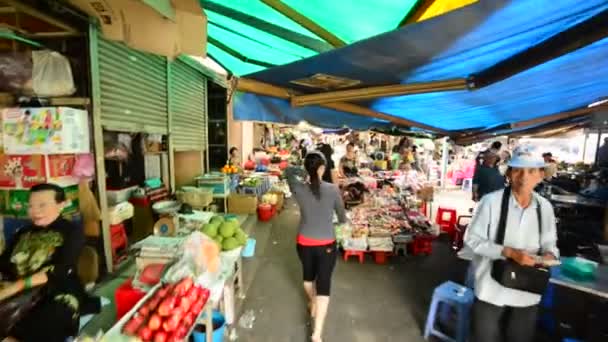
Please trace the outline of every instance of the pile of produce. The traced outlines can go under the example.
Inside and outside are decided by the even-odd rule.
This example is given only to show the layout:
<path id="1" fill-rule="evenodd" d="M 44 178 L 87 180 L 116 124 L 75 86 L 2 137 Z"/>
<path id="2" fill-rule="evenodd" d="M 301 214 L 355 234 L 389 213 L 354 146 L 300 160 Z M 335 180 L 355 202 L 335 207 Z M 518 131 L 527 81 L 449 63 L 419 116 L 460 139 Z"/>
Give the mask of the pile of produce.
<path id="1" fill-rule="evenodd" d="M 233 218 L 225 219 L 221 216 L 214 216 L 210 221 L 202 227 L 202 232 L 209 237 L 216 241 L 223 251 L 230 251 L 243 246 L 246 244 L 248 237 L 246 233 L 241 228 L 237 219 Z"/>
<path id="2" fill-rule="evenodd" d="M 279 198 L 278 194 L 274 193 L 267 193 L 262 196 L 262 203 L 271 204 L 271 205 L 275 205 L 278 203 L 279 199 Z"/>
<path id="3" fill-rule="evenodd" d="M 261 185 L 263 180 L 258 177 L 248 177 L 241 181 L 240 185 L 246 187 L 257 187 Z"/>
<path id="4" fill-rule="evenodd" d="M 166 285 L 159 289 L 156 293 L 140 306 L 138 311 L 124 326 L 122 332 L 128 336 L 138 337 L 141 341 L 146 342 L 150 341 L 159 342 L 185 341 L 188 335 L 207 302 L 209 295 L 209 291 L 194 284 L 192 278 L 187 277 L 175 285 Z"/>

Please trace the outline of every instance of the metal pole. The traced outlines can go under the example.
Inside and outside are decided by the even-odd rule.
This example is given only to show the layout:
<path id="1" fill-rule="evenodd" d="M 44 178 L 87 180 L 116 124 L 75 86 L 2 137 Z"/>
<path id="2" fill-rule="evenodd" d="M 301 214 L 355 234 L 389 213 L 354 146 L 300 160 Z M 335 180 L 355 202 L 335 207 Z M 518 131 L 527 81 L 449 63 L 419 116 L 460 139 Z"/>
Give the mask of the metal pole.
<path id="1" fill-rule="evenodd" d="M 107 196 L 106 193 L 106 179 L 103 137 L 103 131 L 101 119 L 101 88 L 98 44 L 99 36 L 98 30 L 95 23 L 89 23 L 89 48 L 91 76 L 91 84 L 93 119 L 94 144 L 96 164 L 96 181 L 101 214 L 101 228 L 105 261 L 107 271 L 111 273 L 113 269 L 113 264 Z"/>
<path id="2" fill-rule="evenodd" d="M 595 162 L 596 166 L 598 162 L 598 156 L 599 158 L 598 152 L 600 147 L 600 143 L 602 134 L 602 128 L 598 129 L 598 134 L 596 147 L 595 152 Z"/>
<path id="3" fill-rule="evenodd" d="M 583 148 L 582 159 L 583 163 L 585 162 L 587 149 L 587 144 L 589 136 L 589 132 L 586 128 L 585 131 L 585 135 Z"/>
<path id="4" fill-rule="evenodd" d="M 445 187 L 446 179 L 446 175 L 447 171 L 449 154 L 448 151 L 448 139 L 446 136 L 443 140 L 442 153 L 441 171 L 441 175 L 440 184 L 442 189 L 446 188 Z"/>

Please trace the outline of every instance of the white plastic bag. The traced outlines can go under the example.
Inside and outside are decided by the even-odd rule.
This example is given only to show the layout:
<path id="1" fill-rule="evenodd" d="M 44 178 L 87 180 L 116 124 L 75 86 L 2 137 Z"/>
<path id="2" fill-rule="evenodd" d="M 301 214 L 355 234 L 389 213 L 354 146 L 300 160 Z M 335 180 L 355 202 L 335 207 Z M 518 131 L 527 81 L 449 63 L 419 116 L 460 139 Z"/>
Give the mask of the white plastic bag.
<path id="1" fill-rule="evenodd" d="M 33 70 L 32 72 L 33 88 L 36 96 L 47 97 L 68 96 L 74 94 L 76 90 L 75 87 L 70 64 L 68 59 L 59 53 L 53 51 L 46 50 L 42 51 L 32 51 Z"/>

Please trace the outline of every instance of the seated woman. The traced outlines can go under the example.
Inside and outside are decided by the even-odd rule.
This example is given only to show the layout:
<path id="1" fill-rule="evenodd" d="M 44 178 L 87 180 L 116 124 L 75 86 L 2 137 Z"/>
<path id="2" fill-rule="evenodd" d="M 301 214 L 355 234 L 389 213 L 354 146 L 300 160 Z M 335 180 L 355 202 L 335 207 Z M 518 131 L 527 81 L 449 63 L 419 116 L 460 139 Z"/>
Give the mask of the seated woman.
<path id="1" fill-rule="evenodd" d="M 8 285 L 0 290 L 0 301 L 34 287 L 42 286 L 42 299 L 11 329 L 8 341 L 51 341 L 64 342 L 69 337 L 78 335 L 79 319 L 85 305 L 88 312 L 100 309 L 88 310 L 93 298 L 88 297 L 79 280 L 76 266 L 85 241 L 83 230 L 60 216 L 65 203 L 66 197 L 62 188 L 52 184 L 40 184 L 31 188 L 28 214 L 32 221 L 30 225 L 18 230 L 12 242 L 0 257 L 0 271 L 5 281 L 10 281 Z"/>

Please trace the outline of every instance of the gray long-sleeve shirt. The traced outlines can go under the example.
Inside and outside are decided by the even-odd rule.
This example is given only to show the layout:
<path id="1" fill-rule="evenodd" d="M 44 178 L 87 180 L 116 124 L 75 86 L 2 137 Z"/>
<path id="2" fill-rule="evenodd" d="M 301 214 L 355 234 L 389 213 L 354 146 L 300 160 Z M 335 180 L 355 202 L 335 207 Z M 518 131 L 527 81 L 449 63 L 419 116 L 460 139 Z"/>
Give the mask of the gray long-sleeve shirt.
<path id="1" fill-rule="evenodd" d="M 335 230 L 333 224 L 333 215 L 335 210 L 340 223 L 346 222 L 345 208 L 338 187 L 335 185 L 322 181 L 320 185 L 320 199 L 316 197 L 312 192 L 309 185 L 298 179 L 298 176 L 305 176 L 304 170 L 296 167 L 288 167 L 285 172 L 288 183 L 295 198 L 299 206 L 301 215 L 298 231 L 302 236 L 313 239 L 320 240 L 326 240 L 335 239 Z"/>

